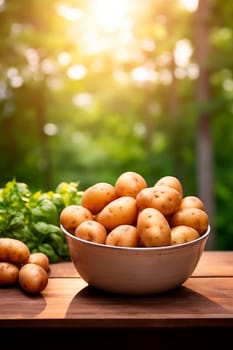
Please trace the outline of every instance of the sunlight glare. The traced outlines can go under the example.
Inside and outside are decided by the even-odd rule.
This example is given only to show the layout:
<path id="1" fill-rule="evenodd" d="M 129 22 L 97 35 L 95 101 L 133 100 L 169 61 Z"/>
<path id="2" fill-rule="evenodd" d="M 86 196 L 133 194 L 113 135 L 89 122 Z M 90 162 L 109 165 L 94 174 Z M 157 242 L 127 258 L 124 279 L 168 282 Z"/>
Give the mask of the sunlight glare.
<path id="1" fill-rule="evenodd" d="M 59 53 L 58 57 L 58 61 L 62 66 L 66 66 L 66 65 L 70 64 L 71 60 L 71 55 L 67 52 L 62 52 L 60 53 Z"/>
<path id="2" fill-rule="evenodd" d="M 197 64 L 193 63 L 191 64 L 189 64 L 187 68 L 187 75 L 190 79 L 194 79 L 193 80 L 198 78 L 199 74 L 199 66 Z"/>
<path id="3" fill-rule="evenodd" d="M 143 84 L 141 85 L 148 83 L 154 83 L 158 82 L 159 78 L 159 76 L 157 72 L 154 69 L 143 66 L 139 66 L 141 67 L 134 68 L 131 73 L 133 80 L 140 85 Z"/>
<path id="4" fill-rule="evenodd" d="M 188 65 L 190 58 L 193 52 L 193 50 L 189 40 L 185 39 L 184 39 L 177 41 L 176 46 L 174 51 L 174 55 L 175 63 L 180 67 L 184 67 Z"/>
<path id="5" fill-rule="evenodd" d="M 196 11 L 199 4 L 199 0 L 180 0 L 181 5 L 188 11 L 190 12 L 194 12 Z"/>
<path id="6" fill-rule="evenodd" d="M 74 95 L 72 100 L 74 105 L 85 108 L 90 107 L 90 106 L 92 102 L 93 98 L 91 94 L 87 92 L 81 92 L 83 93 L 76 94 Z"/>
<path id="7" fill-rule="evenodd" d="M 67 4 L 62 3 L 57 6 L 57 13 L 65 18 L 70 21 L 75 21 L 81 18 L 82 14 L 82 11 L 80 9 L 76 8 L 69 7 Z"/>
<path id="8" fill-rule="evenodd" d="M 0 12 L 4 10 L 5 6 L 5 0 L 0 0 Z"/>
<path id="9" fill-rule="evenodd" d="M 23 77 L 19 76 L 16 76 L 12 77 L 10 81 L 10 85 L 14 88 L 19 88 L 23 85 L 24 81 Z"/>
<path id="10" fill-rule="evenodd" d="M 233 80 L 231 79 L 225 79 L 223 82 L 223 87 L 225 91 L 229 92 L 233 92 Z"/>
<path id="11" fill-rule="evenodd" d="M 43 128 L 44 133 L 48 136 L 55 136 L 57 134 L 58 130 L 58 128 L 56 124 L 52 123 L 46 123 Z"/>
<path id="12" fill-rule="evenodd" d="M 126 13 L 127 7 L 127 1 L 123 0 L 94 0 L 93 7 L 93 9 L 94 15 L 98 23 L 103 26 L 105 30 L 109 31 L 109 32 L 117 30 L 121 25 L 121 24 L 124 19 Z"/>
<path id="13" fill-rule="evenodd" d="M 170 71 L 170 70 L 164 68 L 164 69 L 161 70 L 159 74 L 159 79 L 162 85 L 170 85 L 172 83 L 173 77 L 171 72 Z"/>
<path id="14" fill-rule="evenodd" d="M 79 80 L 83 78 L 86 74 L 86 67 L 80 64 L 76 64 L 78 65 L 71 66 L 67 71 L 67 74 L 70 79 L 75 80 Z"/>

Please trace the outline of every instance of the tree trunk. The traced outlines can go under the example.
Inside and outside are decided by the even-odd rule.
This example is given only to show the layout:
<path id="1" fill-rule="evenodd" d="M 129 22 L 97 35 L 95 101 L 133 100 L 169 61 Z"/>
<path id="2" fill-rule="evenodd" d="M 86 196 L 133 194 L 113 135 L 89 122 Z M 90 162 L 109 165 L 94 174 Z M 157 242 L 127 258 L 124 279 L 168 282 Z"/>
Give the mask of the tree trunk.
<path id="1" fill-rule="evenodd" d="M 197 128 L 197 182 L 198 194 L 204 203 L 210 220 L 211 230 L 211 234 L 208 241 L 207 246 L 208 249 L 214 249 L 215 243 L 214 226 L 214 205 L 213 186 L 214 182 L 213 175 L 213 155 L 211 131 L 211 116 L 205 106 L 210 101 L 211 97 L 208 68 L 207 63 L 209 56 L 208 34 L 209 34 L 208 22 L 210 15 L 210 9 L 209 0 L 201 0 L 197 11 L 196 34 L 196 57 L 199 68 L 199 77 L 197 83 L 197 101 L 200 111 Z"/>

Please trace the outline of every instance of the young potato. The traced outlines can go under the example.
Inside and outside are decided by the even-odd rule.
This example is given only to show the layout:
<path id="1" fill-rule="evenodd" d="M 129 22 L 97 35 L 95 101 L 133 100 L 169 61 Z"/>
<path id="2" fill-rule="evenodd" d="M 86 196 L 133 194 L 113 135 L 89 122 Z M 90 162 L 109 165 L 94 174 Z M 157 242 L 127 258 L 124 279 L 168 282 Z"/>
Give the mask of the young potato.
<path id="1" fill-rule="evenodd" d="M 21 287 L 25 292 L 32 294 L 37 294 L 44 290 L 46 287 L 48 283 L 48 275 L 46 271 L 42 267 L 37 264 L 32 263 L 28 263 L 26 264 L 20 268 L 19 272 L 19 276 L 18 280 Z"/>
<path id="2" fill-rule="evenodd" d="M 117 179 L 115 183 L 115 187 L 116 193 L 118 197 L 125 196 L 131 196 L 136 199 L 136 196 L 142 189 L 147 187 L 147 184 L 145 180 L 141 175 L 136 172 L 129 171 L 121 174 Z"/>
<path id="3" fill-rule="evenodd" d="M 184 225 L 180 225 L 172 228 L 171 229 L 171 244 L 173 245 L 182 244 L 187 242 L 192 241 L 198 238 L 199 236 L 199 234 L 197 230 L 192 227 Z"/>
<path id="4" fill-rule="evenodd" d="M 118 246 L 125 247 L 138 247 L 139 245 L 139 237 L 138 232 L 136 227 L 132 225 L 119 225 L 109 232 L 106 239 L 106 245 Z"/>
<path id="5" fill-rule="evenodd" d="M 69 232 L 73 234 L 74 234 L 76 227 L 82 222 L 86 220 L 93 220 L 93 216 L 90 210 L 87 209 L 80 205 L 69 205 L 62 210 L 60 214 L 60 222 L 65 229 Z"/>
<path id="6" fill-rule="evenodd" d="M 197 230 L 200 235 L 204 234 L 207 230 L 208 226 L 208 216 L 206 212 L 198 208 L 192 208 L 186 207 L 188 208 L 182 208 L 180 209 L 170 217 L 170 226 L 172 227 L 182 225 L 184 225 L 192 227 Z"/>
<path id="7" fill-rule="evenodd" d="M 163 215 L 168 216 L 174 213 L 179 208 L 182 198 L 179 192 L 175 189 L 171 187 L 163 185 L 158 185 L 146 188 L 140 191 L 136 197 L 137 206 L 140 210 L 151 207 L 156 209 L 160 211 Z"/>
<path id="8" fill-rule="evenodd" d="M 106 228 L 107 232 L 108 232 L 117 226 L 124 224 L 135 224 L 137 219 L 137 210 L 136 199 L 130 196 L 123 196 L 114 200 L 108 204 L 95 216 L 95 220 L 102 224 Z"/>
<path id="9" fill-rule="evenodd" d="M 83 222 L 76 228 L 74 235 L 82 239 L 97 243 L 104 244 L 107 236 L 107 232 L 104 226 L 98 222 L 92 220 L 88 220 Z"/>
<path id="10" fill-rule="evenodd" d="M 180 194 L 182 198 L 183 196 L 183 189 L 182 185 L 180 181 L 177 177 L 171 176 L 166 176 L 162 177 L 156 182 L 154 186 L 161 185 L 169 186 L 170 187 L 176 189 Z"/>
<path id="11" fill-rule="evenodd" d="M 116 193 L 114 186 L 108 183 L 102 182 L 95 184 L 84 191 L 82 197 L 82 206 L 88 209 L 93 213 L 91 214 L 96 214 L 103 209 L 106 205 L 112 201 L 117 198 Z"/>
<path id="12" fill-rule="evenodd" d="M 0 261 L 8 262 L 14 264 L 18 266 L 22 265 L 26 263 L 30 255 L 30 251 L 26 244 L 18 239 L 3 237 L 1 238 L 0 239 Z"/>
<path id="13" fill-rule="evenodd" d="M 41 252 L 34 252 L 36 253 L 31 253 L 27 262 L 28 263 L 33 263 L 38 265 L 44 268 L 44 269 L 47 273 L 49 269 L 49 259 L 47 255 Z"/>
<path id="14" fill-rule="evenodd" d="M 18 266 L 8 262 L 0 262 L 0 286 L 12 286 L 17 284 L 18 280 L 19 270 Z"/>
<path id="15" fill-rule="evenodd" d="M 154 208 L 145 208 L 140 212 L 138 216 L 137 227 L 140 240 L 140 245 L 147 247 L 155 247 L 166 246 L 171 245 L 171 230 L 169 225 L 166 219 L 162 213 L 158 210 Z"/>
<path id="16" fill-rule="evenodd" d="M 188 207 L 193 208 L 198 208 L 205 211 L 205 207 L 203 201 L 202 203 L 201 199 L 195 196 L 190 196 L 192 195 L 183 197 L 180 206 L 180 208 L 184 208 Z"/>

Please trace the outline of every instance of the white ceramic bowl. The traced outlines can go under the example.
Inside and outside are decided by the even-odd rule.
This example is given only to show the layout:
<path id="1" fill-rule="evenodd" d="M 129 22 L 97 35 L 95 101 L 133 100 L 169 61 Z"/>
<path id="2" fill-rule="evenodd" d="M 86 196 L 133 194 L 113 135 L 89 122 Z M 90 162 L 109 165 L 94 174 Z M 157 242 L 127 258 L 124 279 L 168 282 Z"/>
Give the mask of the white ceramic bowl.
<path id="1" fill-rule="evenodd" d="M 83 240 L 66 231 L 61 224 L 61 228 L 67 240 L 71 259 L 79 275 L 91 286 L 108 292 L 132 295 L 140 295 L 164 292 L 180 286 L 188 279 L 193 272 L 201 256 L 210 233 L 210 225 L 205 234 L 193 241 L 178 245 L 162 247 L 140 248 L 129 248 L 103 245 Z"/>

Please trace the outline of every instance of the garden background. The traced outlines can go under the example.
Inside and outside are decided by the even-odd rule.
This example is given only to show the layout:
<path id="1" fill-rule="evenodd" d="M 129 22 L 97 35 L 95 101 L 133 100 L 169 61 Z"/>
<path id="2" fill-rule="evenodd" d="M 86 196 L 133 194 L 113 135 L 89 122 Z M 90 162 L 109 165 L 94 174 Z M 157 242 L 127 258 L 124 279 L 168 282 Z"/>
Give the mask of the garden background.
<path id="1" fill-rule="evenodd" d="M 212 234 L 208 243 L 210 249 L 223 250 L 233 249 L 233 222 L 232 217 L 233 175 L 233 2 L 212 0 L 119 0 L 115 1 L 97 0 L 0 0 L 0 188 L 13 179 L 27 183 L 31 190 L 53 190 L 63 181 L 79 182 L 79 189 L 83 190 L 96 182 L 114 182 L 121 173 L 129 170 L 139 172 L 151 186 L 161 177 L 167 175 L 177 176 L 182 182 L 185 195 L 198 195 L 203 201 L 210 218 Z"/>

